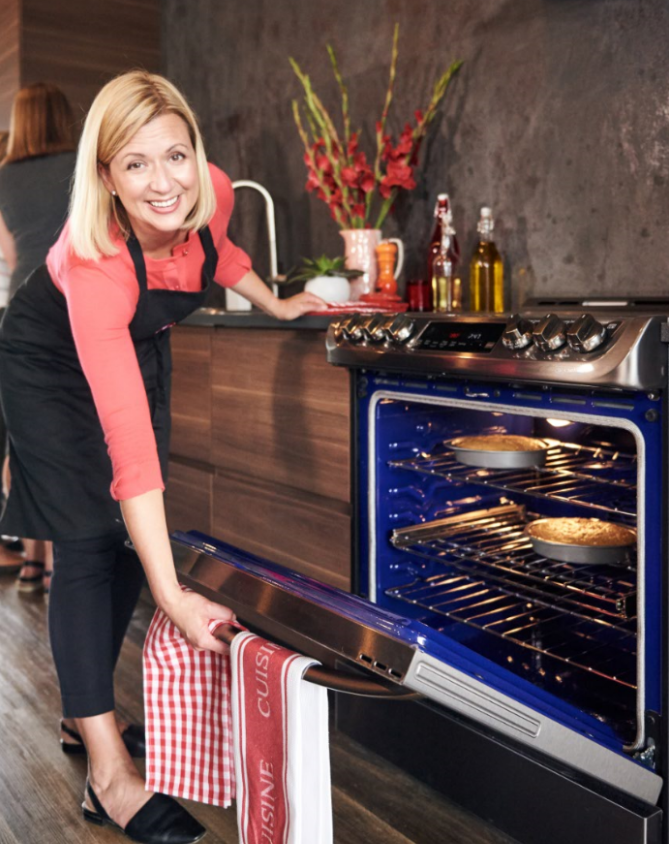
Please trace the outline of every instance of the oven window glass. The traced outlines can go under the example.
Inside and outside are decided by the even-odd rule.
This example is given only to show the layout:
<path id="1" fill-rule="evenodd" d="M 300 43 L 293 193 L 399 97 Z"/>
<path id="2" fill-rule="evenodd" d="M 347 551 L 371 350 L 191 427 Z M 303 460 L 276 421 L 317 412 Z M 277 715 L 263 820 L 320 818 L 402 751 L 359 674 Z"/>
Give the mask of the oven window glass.
<path id="1" fill-rule="evenodd" d="M 412 617 L 581 711 L 609 728 L 623 744 L 633 741 L 636 733 L 637 671 L 636 549 L 637 505 L 637 448 L 629 430 L 562 419 L 386 400 L 377 405 L 376 505 L 377 556 L 375 569 L 377 602 L 396 612 Z M 601 534 L 577 549 L 569 538 L 557 550 L 537 547 L 525 529 L 537 519 L 577 519 L 560 525 L 589 530 L 594 520 L 619 526 L 623 547 L 602 562 Z M 468 450 L 457 449 L 457 438 L 467 438 Z M 538 440 L 542 456 L 532 463 Z"/>

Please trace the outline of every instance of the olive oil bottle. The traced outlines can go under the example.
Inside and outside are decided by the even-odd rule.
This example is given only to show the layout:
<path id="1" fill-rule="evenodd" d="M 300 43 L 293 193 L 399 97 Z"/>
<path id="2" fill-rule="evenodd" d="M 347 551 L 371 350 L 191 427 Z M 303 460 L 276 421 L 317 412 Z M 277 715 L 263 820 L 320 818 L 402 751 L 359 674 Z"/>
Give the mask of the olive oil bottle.
<path id="1" fill-rule="evenodd" d="M 473 252 L 470 264 L 470 310 L 476 312 L 486 312 L 501 313 L 505 311 L 504 292 L 503 263 L 492 237 L 494 222 L 491 209 L 487 207 L 482 207 L 477 228 L 479 235 L 479 241 Z"/>
<path id="2" fill-rule="evenodd" d="M 453 227 L 451 211 L 447 211 L 441 218 L 441 238 L 438 251 L 431 261 L 431 281 L 433 310 L 444 313 L 453 311 L 455 303 L 455 280 L 454 276 L 458 261 L 456 233 Z"/>

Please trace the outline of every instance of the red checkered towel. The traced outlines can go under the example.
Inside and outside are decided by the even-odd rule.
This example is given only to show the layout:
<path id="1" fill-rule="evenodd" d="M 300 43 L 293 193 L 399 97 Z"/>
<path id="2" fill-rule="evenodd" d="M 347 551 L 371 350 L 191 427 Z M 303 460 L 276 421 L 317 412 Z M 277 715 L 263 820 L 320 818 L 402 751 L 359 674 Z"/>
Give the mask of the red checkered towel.
<path id="1" fill-rule="evenodd" d="M 147 740 L 146 789 L 227 808 L 235 796 L 230 696 L 230 658 L 208 651 L 196 651 L 183 638 L 178 629 L 161 610 L 157 610 L 149 629 L 144 646 L 144 684 L 146 736 Z"/>

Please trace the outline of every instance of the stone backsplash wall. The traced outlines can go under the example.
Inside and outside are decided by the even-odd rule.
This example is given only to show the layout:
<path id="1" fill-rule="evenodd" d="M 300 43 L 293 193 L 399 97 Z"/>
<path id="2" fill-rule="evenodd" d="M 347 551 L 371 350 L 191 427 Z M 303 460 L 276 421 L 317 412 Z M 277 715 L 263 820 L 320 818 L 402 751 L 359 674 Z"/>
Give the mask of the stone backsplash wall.
<path id="1" fill-rule="evenodd" d="M 373 131 L 385 94 L 393 26 L 400 23 L 400 59 L 390 125 L 396 131 L 427 101 L 434 79 L 455 57 L 465 60 L 421 156 L 417 189 L 405 195 L 384 227 L 384 235 L 403 237 L 408 251 L 407 276 L 422 275 L 436 193 L 446 189 L 451 195 L 465 262 L 472 251 L 479 205 L 491 204 L 497 221 L 497 244 L 504 255 L 513 306 L 529 295 L 628 293 L 656 295 L 668 294 L 666 246 L 669 217 L 669 72 L 666 61 L 669 38 L 669 8 L 664 0 L 403 0 L 244 0 L 243 4 L 210 0 L 163 0 L 163 70 L 185 91 L 200 118 L 210 157 L 235 179 L 250 178 L 268 187 L 276 203 L 279 259 L 284 271 L 306 256 L 341 253 L 342 242 L 324 204 L 304 191 L 306 172 L 290 106 L 300 89 L 287 61 L 291 54 L 310 75 L 317 92 L 334 113 L 340 105 L 324 46 L 333 44 L 349 87 L 353 123 L 363 128 L 363 146 L 372 154 Z M 258 271 L 267 272 L 263 206 L 258 195 L 240 193 L 232 232 L 237 241 L 251 251 Z"/>

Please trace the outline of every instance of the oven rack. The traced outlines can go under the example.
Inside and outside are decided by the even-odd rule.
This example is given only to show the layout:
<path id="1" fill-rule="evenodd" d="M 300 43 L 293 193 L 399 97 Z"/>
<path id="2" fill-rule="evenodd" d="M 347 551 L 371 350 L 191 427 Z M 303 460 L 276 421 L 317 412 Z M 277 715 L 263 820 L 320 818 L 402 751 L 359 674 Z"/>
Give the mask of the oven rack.
<path id="1" fill-rule="evenodd" d="M 636 457 L 605 446 L 589 446 L 567 443 L 558 443 L 547 451 L 546 466 L 523 469 L 484 469 L 465 465 L 457 461 L 453 452 L 444 445 L 432 453 L 424 453 L 412 458 L 390 461 L 389 466 L 446 478 L 449 482 L 481 484 L 502 491 L 520 493 L 534 497 L 561 501 L 624 517 L 634 518 L 636 514 L 636 497 L 637 463 Z"/>
<path id="2" fill-rule="evenodd" d="M 632 567 L 586 566 L 550 560 L 537 553 L 524 531 L 528 521 L 524 506 L 514 504 L 503 504 L 497 507 L 465 513 L 392 531 L 391 542 L 396 548 L 466 574 L 472 578 L 483 580 L 506 594 L 549 607 L 560 613 L 611 626 L 634 620 L 636 616 L 636 573 Z"/>
<path id="3" fill-rule="evenodd" d="M 632 690 L 636 690 L 636 635 L 633 629 L 626 629 L 624 625 L 606 625 L 605 629 L 595 620 L 583 619 L 566 623 L 564 614 L 550 607 L 493 587 L 487 581 L 456 572 L 436 576 L 387 590 L 386 595 L 406 602 L 435 614 L 515 644 L 532 653 L 531 668 L 540 674 L 548 673 L 549 665 L 545 659 L 554 660 L 573 669 L 585 671 Z M 558 672 L 555 677 L 558 683 L 565 682 L 566 678 Z M 507 662 L 513 661 L 512 655 L 507 655 Z"/>

